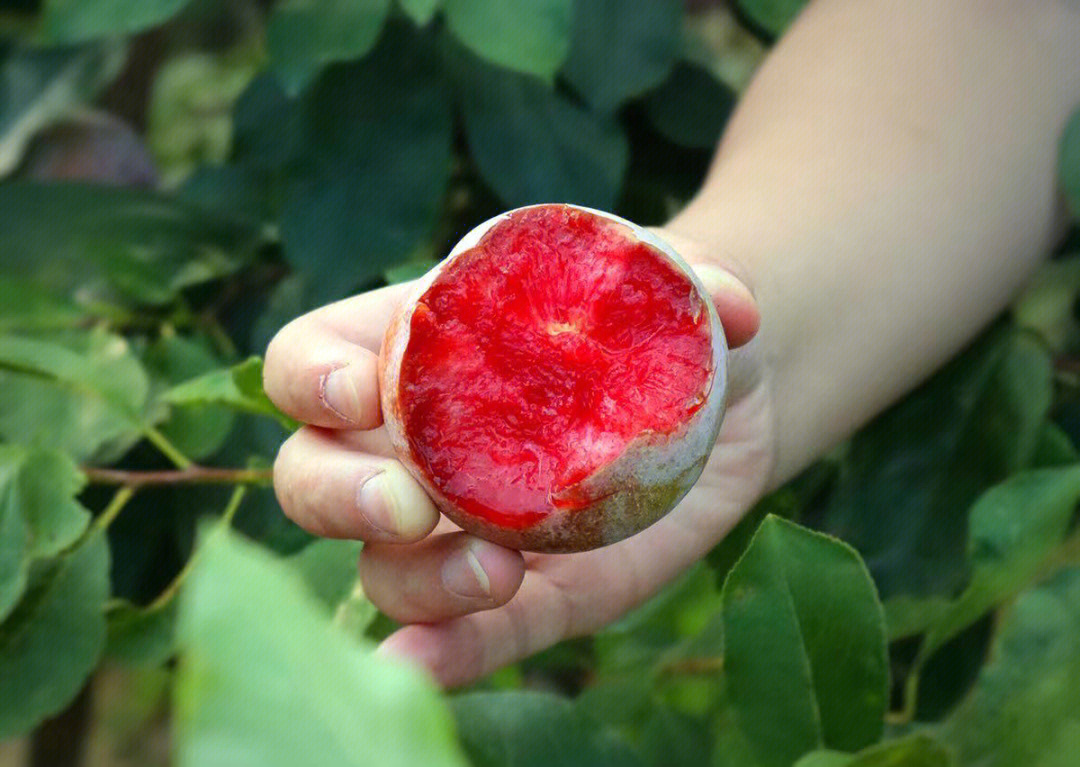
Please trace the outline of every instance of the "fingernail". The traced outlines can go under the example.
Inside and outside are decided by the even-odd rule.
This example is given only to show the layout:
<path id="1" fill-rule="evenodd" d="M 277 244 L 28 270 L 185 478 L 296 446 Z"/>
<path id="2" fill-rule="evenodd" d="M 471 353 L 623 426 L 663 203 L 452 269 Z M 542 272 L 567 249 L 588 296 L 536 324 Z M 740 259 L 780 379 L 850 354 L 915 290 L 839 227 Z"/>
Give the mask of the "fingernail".
<path id="1" fill-rule="evenodd" d="M 753 295 L 748 286 L 744 283 L 730 271 L 722 267 L 711 264 L 696 264 L 692 267 L 710 294 L 714 297 L 723 292 L 737 292 L 754 301 Z"/>
<path id="2" fill-rule="evenodd" d="M 351 423 L 356 423 L 362 408 L 360 394 L 353 376 L 349 372 L 348 365 L 333 370 L 322 378 L 320 397 L 325 406 L 339 417 Z"/>
<path id="3" fill-rule="evenodd" d="M 399 538 L 404 527 L 399 503 L 392 490 L 385 471 L 379 470 L 361 479 L 357 492 L 357 505 L 360 513 L 372 527 L 392 537 Z"/>
<path id="4" fill-rule="evenodd" d="M 491 598 L 491 587 L 490 580 L 481 563 L 478 552 L 482 551 L 483 544 L 478 541 L 472 541 L 462 552 L 450 558 L 443 566 L 442 575 L 443 584 L 447 590 L 459 596 L 470 598 Z"/>

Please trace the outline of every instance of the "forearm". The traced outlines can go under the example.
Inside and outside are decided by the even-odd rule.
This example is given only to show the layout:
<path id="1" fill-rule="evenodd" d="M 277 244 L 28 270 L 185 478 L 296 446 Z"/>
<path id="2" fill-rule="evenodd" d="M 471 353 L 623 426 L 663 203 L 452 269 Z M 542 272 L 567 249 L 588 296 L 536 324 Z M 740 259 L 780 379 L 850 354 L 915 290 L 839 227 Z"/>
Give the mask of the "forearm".
<path id="1" fill-rule="evenodd" d="M 776 414 L 777 460 L 773 481 L 782 482 L 898 397 L 953 354 L 1006 305 L 1047 250 L 1060 221 L 1054 171 L 1058 138 L 1069 114 L 1080 102 L 1080 5 L 1067 0 L 1021 3 L 1010 0 L 821 0 L 813 4 L 771 54 L 734 114 L 701 194 L 667 228 L 677 236 L 690 238 L 744 269 L 761 307 L 763 321 L 759 342 Z"/>

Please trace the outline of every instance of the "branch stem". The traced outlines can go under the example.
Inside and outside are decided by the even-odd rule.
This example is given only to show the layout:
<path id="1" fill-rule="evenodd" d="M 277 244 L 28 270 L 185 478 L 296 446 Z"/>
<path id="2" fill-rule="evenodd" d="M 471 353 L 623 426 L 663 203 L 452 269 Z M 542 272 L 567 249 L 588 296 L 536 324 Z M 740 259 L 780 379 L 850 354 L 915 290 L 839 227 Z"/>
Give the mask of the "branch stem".
<path id="1" fill-rule="evenodd" d="M 90 467 L 83 467 L 82 471 L 90 483 L 101 485 L 122 485 L 136 487 L 151 485 L 206 484 L 250 485 L 255 484 L 268 484 L 271 480 L 273 472 L 269 469 L 246 469 L 205 467 L 193 465 L 183 469 L 152 471 L 143 471 Z"/>

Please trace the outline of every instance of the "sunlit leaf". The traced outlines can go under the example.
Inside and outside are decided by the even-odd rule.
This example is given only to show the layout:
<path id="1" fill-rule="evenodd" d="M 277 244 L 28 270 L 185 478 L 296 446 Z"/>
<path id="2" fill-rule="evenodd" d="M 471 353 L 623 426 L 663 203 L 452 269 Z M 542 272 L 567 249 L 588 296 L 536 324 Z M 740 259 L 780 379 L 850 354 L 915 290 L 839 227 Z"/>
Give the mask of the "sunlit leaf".
<path id="1" fill-rule="evenodd" d="M 32 562 L 37 559 L 55 556 L 77 540 L 89 523 L 89 512 L 74 499 L 83 488 L 84 480 L 70 458 L 59 452 L 32 450 L 18 445 L 0 445 L 0 622 L 7 616 L 25 590 Z"/>
<path id="2" fill-rule="evenodd" d="M 270 767 L 306 764 L 317 751 L 319 765 L 443 766 L 465 764 L 454 738 L 452 719 L 431 683 L 415 669 L 374 656 L 371 646 L 361 646 L 331 626 L 328 619 L 291 567 L 255 546 L 224 530 L 211 534 L 182 595 L 178 625 L 181 654 L 175 697 L 177 761 L 180 766 L 218 764 Z"/>
<path id="3" fill-rule="evenodd" d="M 185 406 L 208 405 L 222 405 L 238 411 L 275 418 L 287 429 L 294 429 L 297 425 L 273 405 L 262 388 L 262 360 L 256 356 L 230 368 L 215 370 L 193 379 L 179 384 L 163 393 L 162 398 L 165 402 Z"/>
<path id="4" fill-rule="evenodd" d="M 0 399 L 0 438 L 64 450 L 79 459 L 115 457 L 136 441 L 144 431 L 149 382 L 145 371 L 123 338 L 99 330 L 72 337 L 69 345 L 9 335 L 0 335 L 0 388 L 5 393 Z"/>

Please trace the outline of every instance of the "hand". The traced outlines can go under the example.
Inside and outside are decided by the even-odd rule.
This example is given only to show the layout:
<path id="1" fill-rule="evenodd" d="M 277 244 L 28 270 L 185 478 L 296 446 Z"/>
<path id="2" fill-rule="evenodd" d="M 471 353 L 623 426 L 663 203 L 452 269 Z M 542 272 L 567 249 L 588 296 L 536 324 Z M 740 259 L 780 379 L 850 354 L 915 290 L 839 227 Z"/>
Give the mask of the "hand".
<path id="1" fill-rule="evenodd" d="M 652 596 L 665 584 L 704 555 L 761 495 L 769 479 L 773 456 L 771 401 L 753 338 L 759 322 L 756 304 L 748 288 L 728 270 L 713 265 L 693 243 L 660 231 L 693 265 L 712 295 L 732 348 L 744 346 L 731 356 L 729 403 L 719 438 L 700 480 L 674 511 L 640 534 L 602 549 L 571 555 L 522 554 L 470 536 L 445 519 L 392 453 L 381 419 L 377 375 L 378 354 L 388 319 L 411 285 L 390 286 L 329 305 L 294 320 L 277 334 L 266 351 L 265 384 L 269 396 L 285 412 L 306 424 L 284 443 L 274 464 L 274 485 L 285 514 L 316 535 L 365 540 L 359 571 L 366 595 L 387 615 L 407 625 L 388 638 L 380 650 L 421 662 L 445 685 L 461 685 L 567 638 L 594 632 Z"/>

